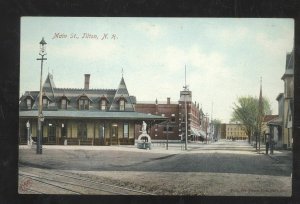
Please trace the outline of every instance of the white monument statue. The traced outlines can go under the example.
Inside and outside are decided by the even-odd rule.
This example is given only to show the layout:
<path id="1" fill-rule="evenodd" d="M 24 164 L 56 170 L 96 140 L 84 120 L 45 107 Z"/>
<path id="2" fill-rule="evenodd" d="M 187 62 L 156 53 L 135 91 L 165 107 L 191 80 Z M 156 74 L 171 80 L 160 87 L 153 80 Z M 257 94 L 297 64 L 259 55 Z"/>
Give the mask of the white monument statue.
<path id="1" fill-rule="evenodd" d="M 147 128 L 146 130 L 147 127 L 147 123 L 146 125 L 145 121 L 143 121 L 142 128 L 142 134 L 147 134 Z"/>
<path id="2" fill-rule="evenodd" d="M 151 149 L 151 138 L 147 133 L 147 125 L 145 121 L 143 121 L 142 126 L 142 134 L 138 136 L 137 144 L 138 148 L 147 149 Z"/>

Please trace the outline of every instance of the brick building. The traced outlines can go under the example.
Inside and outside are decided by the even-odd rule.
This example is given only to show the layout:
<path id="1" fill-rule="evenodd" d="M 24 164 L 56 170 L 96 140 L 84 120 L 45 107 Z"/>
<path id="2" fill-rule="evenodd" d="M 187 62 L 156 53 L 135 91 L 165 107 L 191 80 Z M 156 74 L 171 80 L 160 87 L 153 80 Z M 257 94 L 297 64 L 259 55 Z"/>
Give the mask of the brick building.
<path id="1" fill-rule="evenodd" d="M 147 131 L 150 136 L 152 140 L 166 140 L 168 135 L 169 140 L 185 140 L 185 98 L 186 96 L 187 114 L 187 120 L 188 140 L 202 140 L 205 138 L 206 134 L 205 128 L 208 127 L 207 120 L 204 119 L 204 115 L 201 108 L 199 110 L 199 103 L 192 102 L 192 91 L 180 91 L 180 97 L 178 101 L 173 101 L 169 98 L 165 101 L 142 102 L 137 102 L 135 106 L 136 111 L 139 112 L 167 117 L 168 121 L 161 124 L 150 125 Z M 136 125 L 135 138 L 137 138 L 140 133 L 141 125 Z"/>

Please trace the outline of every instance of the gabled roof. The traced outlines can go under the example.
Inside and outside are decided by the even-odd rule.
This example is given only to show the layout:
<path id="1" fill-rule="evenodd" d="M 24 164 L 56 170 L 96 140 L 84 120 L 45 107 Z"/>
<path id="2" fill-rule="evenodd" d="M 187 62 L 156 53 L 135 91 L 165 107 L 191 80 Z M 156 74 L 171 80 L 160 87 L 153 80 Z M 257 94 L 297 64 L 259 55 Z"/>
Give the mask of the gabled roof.
<path id="1" fill-rule="evenodd" d="M 266 123 L 268 124 L 266 125 L 269 125 L 282 126 L 283 122 L 282 119 L 278 118 L 280 117 L 275 117 L 277 118 L 274 118 Z"/>
<path id="2" fill-rule="evenodd" d="M 276 98 L 277 102 L 278 101 L 285 95 L 283 93 L 279 93 L 277 97 Z"/>
<path id="3" fill-rule="evenodd" d="M 278 118 L 278 115 L 265 115 L 263 121 L 264 122 L 268 122 L 276 118 Z"/>
<path id="4" fill-rule="evenodd" d="M 294 50 L 292 50 L 292 52 L 287 53 L 286 56 L 286 69 L 294 69 Z"/>
<path id="5" fill-rule="evenodd" d="M 110 111 L 117 111 L 119 110 L 118 101 L 120 98 L 124 98 L 126 102 L 125 105 L 125 110 L 128 111 L 134 111 L 133 102 L 132 104 L 131 97 L 129 95 L 125 82 L 123 77 L 122 77 L 118 88 L 115 94 L 111 107 L 110 106 Z"/>
<path id="6" fill-rule="evenodd" d="M 24 96 L 23 97 L 26 98 L 32 98 L 30 99 L 34 100 L 34 98 L 31 94 L 30 92 L 26 92 Z M 22 97 L 21 97 L 21 98 L 22 98 Z"/>
<path id="7" fill-rule="evenodd" d="M 80 98 L 85 97 L 91 102 L 93 102 L 93 101 L 89 96 L 84 93 L 80 94 L 77 98 L 76 100 L 77 102 Z"/>
<path id="8" fill-rule="evenodd" d="M 286 67 L 285 72 L 281 78 L 283 81 L 286 77 L 290 76 L 293 76 L 294 74 L 294 50 L 293 48 L 292 52 L 286 54 Z"/>
<path id="9" fill-rule="evenodd" d="M 108 111 L 119 111 L 119 105 L 117 100 L 123 97 L 126 102 L 124 111 L 134 111 L 134 105 L 136 102 L 136 98 L 133 96 L 129 96 L 129 94 L 123 76 L 120 83 L 118 89 L 91 89 L 85 90 L 82 88 L 56 88 L 53 80 L 53 76 L 49 73 L 45 81 L 43 89 L 43 93 L 49 98 L 49 105 L 47 109 L 51 109 L 52 110 L 56 109 L 60 109 L 60 105 L 62 97 L 66 97 L 68 101 L 68 110 L 74 110 L 74 111 L 78 110 L 78 98 L 81 96 L 85 96 L 93 103 L 90 103 L 89 109 L 94 111 L 99 110 L 100 107 L 99 104 L 102 98 L 106 99 L 109 105 L 107 112 Z M 31 97 L 34 101 L 32 108 L 32 110 L 37 110 L 39 101 L 39 91 L 32 91 L 30 93 Z M 19 104 L 20 110 L 28 110 L 26 103 L 25 98 L 29 93 L 27 92 L 21 96 Z"/>

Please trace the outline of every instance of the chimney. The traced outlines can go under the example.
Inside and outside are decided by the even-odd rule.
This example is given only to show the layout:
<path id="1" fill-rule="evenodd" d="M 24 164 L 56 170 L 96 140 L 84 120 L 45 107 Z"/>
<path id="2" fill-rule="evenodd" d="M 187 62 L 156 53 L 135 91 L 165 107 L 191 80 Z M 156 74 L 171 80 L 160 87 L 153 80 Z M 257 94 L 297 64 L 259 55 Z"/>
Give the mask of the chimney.
<path id="1" fill-rule="evenodd" d="M 167 104 L 170 104 L 170 97 L 167 97 Z"/>
<path id="2" fill-rule="evenodd" d="M 85 74 L 84 88 L 86 90 L 90 89 L 89 88 L 90 76 L 90 75 L 91 74 Z"/>

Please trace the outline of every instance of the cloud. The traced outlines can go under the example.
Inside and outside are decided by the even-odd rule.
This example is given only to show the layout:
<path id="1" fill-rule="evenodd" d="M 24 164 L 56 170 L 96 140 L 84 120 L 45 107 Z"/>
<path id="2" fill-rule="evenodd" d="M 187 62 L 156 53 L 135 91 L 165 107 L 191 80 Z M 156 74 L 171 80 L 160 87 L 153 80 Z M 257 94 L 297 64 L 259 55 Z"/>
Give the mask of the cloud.
<path id="1" fill-rule="evenodd" d="M 163 36 L 164 32 L 163 33 L 163 28 L 157 24 L 155 24 L 144 22 L 140 22 L 142 23 L 137 23 L 133 25 L 133 28 L 137 31 L 141 32 L 141 33 L 146 35 L 146 36 L 152 40 L 155 40 L 160 37 Z"/>
<path id="2" fill-rule="evenodd" d="M 52 53 L 58 53 L 60 54 L 55 56 L 57 56 L 65 58 L 66 57 L 74 58 L 78 60 L 89 60 L 87 61 L 94 60 L 108 60 L 116 53 L 120 51 L 120 48 L 118 43 L 114 41 L 110 40 L 105 41 L 97 40 L 90 40 L 90 42 L 84 41 L 86 40 L 81 40 L 80 42 L 72 43 L 70 42 L 62 44 L 53 44 L 49 46 L 49 50 L 50 49 Z"/>

